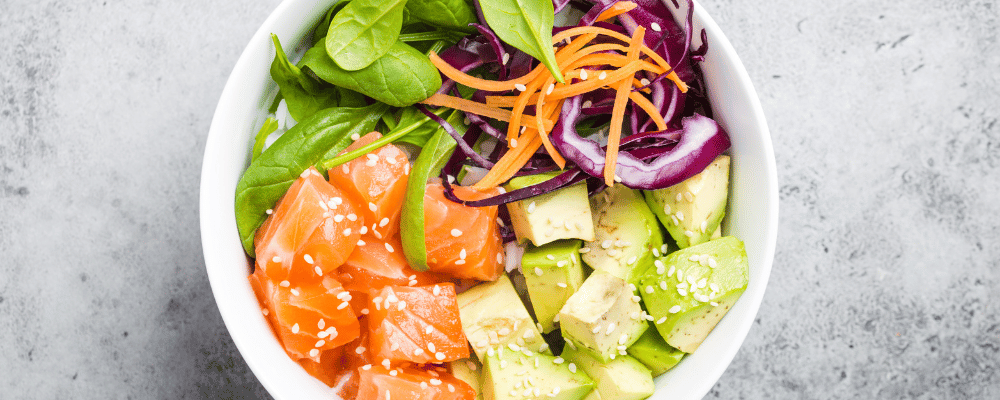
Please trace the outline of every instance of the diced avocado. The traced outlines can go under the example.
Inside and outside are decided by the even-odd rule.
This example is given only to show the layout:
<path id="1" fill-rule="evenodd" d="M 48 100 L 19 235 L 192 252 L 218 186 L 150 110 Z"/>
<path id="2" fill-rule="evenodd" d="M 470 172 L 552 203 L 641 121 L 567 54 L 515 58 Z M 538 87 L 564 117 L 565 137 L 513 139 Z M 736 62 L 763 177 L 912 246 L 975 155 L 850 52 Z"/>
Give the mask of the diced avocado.
<path id="1" fill-rule="evenodd" d="M 542 332 L 547 333 L 555 329 L 554 318 L 566 301 L 583 284 L 584 276 L 579 250 L 582 242 L 578 240 L 561 240 L 539 247 L 529 246 L 522 257 L 521 264 L 532 306 L 537 320 L 542 327 Z"/>
<path id="2" fill-rule="evenodd" d="M 708 241 L 723 219 L 727 205 L 730 156 L 720 155 L 700 173 L 678 184 L 662 189 L 645 192 L 645 198 L 650 208 L 657 216 L 662 224 L 681 249 Z"/>
<path id="3" fill-rule="evenodd" d="M 593 269 L 606 271 L 628 282 L 632 282 L 652 265 L 654 255 L 659 256 L 659 249 L 663 243 L 663 236 L 656 218 L 649 208 L 640 192 L 621 185 L 617 185 L 607 189 L 591 198 L 591 206 L 595 235 L 594 241 L 588 242 L 583 258 L 584 262 Z"/>
<path id="4" fill-rule="evenodd" d="M 653 377 L 659 376 L 674 367 L 687 354 L 667 344 L 656 329 L 649 329 L 634 343 L 627 350 L 628 354 L 643 363 L 646 367 L 650 369 Z"/>
<path id="5" fill-rule="evenodd" d="M 655 390 L 652 373 L 646 366 L 636 359 L 627 355 L 620 355 L 615 359 L 605 363 L 585 353 L 571 349 L 566 349 L 561 356 L 568 362 L 573 362 L 585 372 L 596 382 L 596 386 L 601 398 L 620 400 L 639 400 L 651 396 Z"/>
<path id="6" fill-rule="evenodd" d="M 600 393 L 597 389 L 595 389 L 591 391 L 591 393 L 586 396 L 583 400 L 602 400 Z"/>
<path id="7" fill-rule="evenodd" d="M 482 366 L 475 360 L 470 358 L 471 359 L 465 359 L 453 361 L 449 363 L 449 368 L 452 375 L 466 383 L 475 391 L 477 399 L 482 399 L 481 383 L 480 379 Z"/>
<path id="8" fill-rule="evenodd" d="M 530 241 L 538 247 L 559 239 L 580 239 L 590 241 L 594 240 L 594 229 L 589 205 L 587 187 L 585 183 L 581 183 L 555 191 L 516 202 L 507 203 L 514 231 L 519 242 Z M 514 178 L 504 188 L 509 191 L 518 189 L 540 183 L 555 177 L 559 173 L 545 173 Z"/>
<path id="9" fill-rule="evenodd" d="M 550 355 L 527 356 L 519 352 L 507 351 L 497 351 L 485 358 L 482 379 L 482 389 L 485 400 L 542 399 L 569 400 L 581 400 L 594 389 L 594 381 L 582 370 Z"/>
<path id="10" fill-rule="evenodd" d="M 720 223 L 720 226 L 715 230 L 710 239 L 713 240 L 717 239 L 722 237 L 722 227 Z"/>
<path id="11" fill-rule="evenodd" d="M 458 295 L 457 298 L 463 330 L 466 336 L 481 361 L 489 349 L 514 344 L 534 352 L 549 352 L 548 345 L 542 337 L 530 315 L 518 296 L 507 275 L 502 275 L 497 281 L 482 283 Z"/>
<path id="12" fill-rule="evenodd" d="M 651 268 L 640 280 L 640 292 L 649 313 L 654 319 L 654 325 L 669 345 L 688 353 L 694 352 L 746 289 L 749 279 L 749 266 L 743 242 L 734 237 L 728 236 L 677 251 L 660 260 L 665 268 Z"/>
<path id="13" fill-rule="evenodd" d="M 573 342 L 576 347 L 585 349 L 604 362 L 616 358 L 618 346 L 627 346 L 635 342 L 648 326 L 642 318 L 642 310 L 628 283 L 620 278 L 603 271 L 594 271 L 584 282 L 578 290 L 567 301 L 558 315 L 560 325 L 563 336 L 568 342 Z"/>

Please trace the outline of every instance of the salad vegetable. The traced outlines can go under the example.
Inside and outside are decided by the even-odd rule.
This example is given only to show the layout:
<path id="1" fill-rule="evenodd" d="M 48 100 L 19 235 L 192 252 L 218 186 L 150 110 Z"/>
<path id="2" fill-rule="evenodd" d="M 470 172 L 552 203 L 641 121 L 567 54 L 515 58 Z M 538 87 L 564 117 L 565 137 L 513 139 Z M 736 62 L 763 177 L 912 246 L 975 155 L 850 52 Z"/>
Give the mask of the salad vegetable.
<path id="1" fill-rule="evenodd" d="M 237 184 L 235 217 L 243 249 L 253 260 L 249 280 L 265 318 L 289 357 L 344 399 L 643 399 L 654 393 L 653 378 L 677 365 L 702 342 L 745 290 L 749 277 L 746 254 L 741 240 L 721 233 L 728 200 L 730 135 L 712 119 L 699 66 L 707 48 L 692 49 L 692 13 L 683 26 L 675 23 L 668 5 L 658 0 L 493 0 L 348 0 L 332 5 L 312 32 L 312 46 L 294 64 L 272 34 L 276 54 L 270 72 L 279 89 L 268 118 L 252 138 L 251 162 Z M 576 24 L 554 26 L 571 15 L 579 16 Z"/>

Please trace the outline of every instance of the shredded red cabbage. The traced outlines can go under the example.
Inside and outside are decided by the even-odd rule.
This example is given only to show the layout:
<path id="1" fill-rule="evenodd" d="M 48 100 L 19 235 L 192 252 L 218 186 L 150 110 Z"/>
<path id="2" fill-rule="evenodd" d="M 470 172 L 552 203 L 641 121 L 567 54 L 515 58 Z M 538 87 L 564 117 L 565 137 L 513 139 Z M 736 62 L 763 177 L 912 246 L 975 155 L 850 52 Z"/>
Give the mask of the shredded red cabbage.
<path id="1" fill-rule="evenodd" d="M 492 168 L 494 163 L 486 159 L 475 151 L 466 141 L 452 125 L 442 118 L 429 111 L 421 104 L 416 104 L 415 107 L 426 116 L 440 125 L 456 142 L 457 146 L 466 157 L 470 159 L 479 166 L 485 168 Z"/>

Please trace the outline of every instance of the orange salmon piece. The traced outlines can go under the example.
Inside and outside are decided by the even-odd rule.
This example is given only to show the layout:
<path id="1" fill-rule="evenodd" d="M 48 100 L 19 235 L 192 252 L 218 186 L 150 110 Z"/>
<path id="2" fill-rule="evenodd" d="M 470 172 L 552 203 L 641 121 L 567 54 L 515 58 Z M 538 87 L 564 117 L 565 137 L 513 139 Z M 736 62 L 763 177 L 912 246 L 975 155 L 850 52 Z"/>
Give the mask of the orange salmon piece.
<path id="1" fill-rule="evenodd" d="M 376 360 L 407 361 L 417 363 L 440 363 L 466 358 L 469 353 L 468 343 L 461 325 L 454 284 L 449 282 L 426 286 L 388 286 L 378 291 L 371 292 L 371 301 L 369 307 L 369 342 L 373 356 Z"/>
<path id="2" fill-rule="evenodd" d="M 469 385 L 446 372 L 409 366 L 405 367 L 395 367 L 390 370 L 380 365 L 367 370 L 361 370 L 356 400 L 475 400 L 475 392 Z"/>
<path id="3" fill-rule="evenodd" d="M 366 235 L 360 239 L 366 244 L 357 246 L 348 259 L 334 274 L 347 290 L 354 292 L 362 292 L 366 295 L 373 290 L 378 290 L 388 285 L 407 286 L 412 282 L 414 286 L 421 286 L 443 281 L 434 275 L 426 272 L 418 272 L 411 269 L 402 251 L 402 246 L 398 235 L 387 240 L 380 240 L 371 235 Z"/>
<path id="4" fill-rule="evenodd" d="M 321 280 L 322 274 L 331 272 L 346 260 L 356 244 L 360 229 L 365 222 L 358 212 L 358 207 L 345 196 L 343 192 L 328 183 L 315 168 L 309 168 L 292 185 L 255 235 L 256 267 L 274 282 L 288 281 L 297 284 Z M 356 215 L 353 220 L 339 213 Z"/>
<path id="5" fill-rule="evenodd" d="M 390 238 L 398 232 L 400 214 L 405 195 L 410 166 L 406 153 L 390 143 L 361 157 L 329 170 L 330 182 L 357 198 L 369 230 L 378 238 Z M 344 151 L 350 151 L 363 146 L 381 137 L 378 132 L 372 132 L 361 138 Z"/>
<path id="6" fill-rule="evenodd" d="M 438 182 L 428 184 L 424 200 L 425 228 L 425 239 L 427 250 L 427 258 L 430 271 L 447 275 L 456 278 L 464 278 L 491 281 L 497 280 L 503 271 L 504 259 L 503 243 L 497 223 L 498 206 L 469 207 L 451 201 L 444 197 L 443 186 Z M 493 196 L 500 193 L 482 193 L 465 187 L 453 186 L 456 196 L 464 200 L 477 200 Z"/>
<path id="7" fill-rule="evenodd" d="M 350 295 L 334 278 L 328 277 L 308 285 L 285 286 L 285 281 L 279 283 L 260 275 L 262 271 L 258 270 L 249 277 L 251 284 L 267 313 L 269 322 L 279 341 L 292 360 L 310 359 L 317 363 L 321 362 L 320 353 L 340 346 L 359 338 L 361 330 L 358 319 L 349 305 Z"/>

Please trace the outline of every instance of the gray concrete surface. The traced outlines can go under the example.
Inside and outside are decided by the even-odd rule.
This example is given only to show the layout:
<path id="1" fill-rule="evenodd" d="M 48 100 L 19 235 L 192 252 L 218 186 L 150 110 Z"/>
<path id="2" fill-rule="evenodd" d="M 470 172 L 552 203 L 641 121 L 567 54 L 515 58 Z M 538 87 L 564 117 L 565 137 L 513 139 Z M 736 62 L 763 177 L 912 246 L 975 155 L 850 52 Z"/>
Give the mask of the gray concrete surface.
<path id="1" fill-rule="evenodd" d="M 705 4 L 734 44 L 758 89 L 774 139 L 781 185 L 781 225 L 773 275 L 757 321 L 739 354 L 708 397 L 727 399 L 1000 399 L 1000 156 L 1000 43 L 1000 1 L 928 1 L 704 0 Z M 70 1 L 0 0 L 0 269 L 0 399 L 102 398 L 268 398 L 231 342 L 215 308 L 201 258 L 197 202 L 203 144 L 218 95 L 243 46 L 278 1 Z"/>

